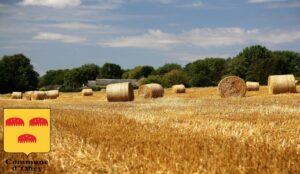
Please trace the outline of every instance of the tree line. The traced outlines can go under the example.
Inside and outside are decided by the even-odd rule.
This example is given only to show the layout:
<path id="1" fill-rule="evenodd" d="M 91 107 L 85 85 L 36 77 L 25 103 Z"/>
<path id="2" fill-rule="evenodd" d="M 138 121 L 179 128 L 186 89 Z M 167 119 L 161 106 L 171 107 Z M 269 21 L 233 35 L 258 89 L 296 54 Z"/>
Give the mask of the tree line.
<path id="1" fill-rule="evenodd" d="M 156 69 L 151 66 L 137 66 L 132 69 L 123 69 L 120 65 L 112 63 L 106 63 L 101 66 L 94 64 L 86 64 L 76 68 L 70 69 L 51 70 L 47 71 L 45 75 L 41 76 L 36 72 L 30 62 L 30 59 L 21 54 L 2 57 L 0 61 L 0 93 L 5 93 L 15 91 L 22 91 L 51 88 L 60 85 L 62 91 L 77 91 L 81 89 L 83 84 L 87 84 L 87 80 L 95 80 L 96 78 L 115 79 L 139 79 L 141 84 L 150 83 L 159 83 L 166 87 L 170 87 L 175 84 L 184 84 L 189 87 L 197 87 L 216 86 L 223 77 L 231 75 L 236 75 L 248 81 L 256 81 L 262 84 L 266 84 L 269 75 L 278 74 L 293 74 L 297 77 L 300 77 L 300 53 L 292 51 L 272 51 L 261 45 L 253 45 L 242 50 L 239 54 L 232 58 L 222 59 L 224 58 L 210 58 L 200 59 L 183 66 L 173 63 L 168 63 Z"/>

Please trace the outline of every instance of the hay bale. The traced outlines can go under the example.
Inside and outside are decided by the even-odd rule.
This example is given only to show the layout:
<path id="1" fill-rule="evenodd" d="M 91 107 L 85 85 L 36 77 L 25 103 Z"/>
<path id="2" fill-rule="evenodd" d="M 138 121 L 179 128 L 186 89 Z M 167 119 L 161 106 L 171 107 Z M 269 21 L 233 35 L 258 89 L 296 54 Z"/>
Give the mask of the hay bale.
<path id="1" fill-rule="evenodd" d="M 59 91 L 57 90 L 50 90 L 45 92 L 46 94 L 47 99 L 57 99 L 55 98 L 59 97 Z"/>
<path id="2" fill-rule="evenodd" d="M 219 93 L 222 98 L 227 97 L 244 97 L 246 93 L 247 89 L 247 88 L 246 84 L 244 80 L 236 76 L 230 76 L 221 80 L 218 85 L 218 89 Z"/>
<path id="3" fill-rule="evenodd" d="M 22 92 L 12 92 L 11 97 L 11 99 L 22 99 Z"/>
<path id="4" fill-rule="evenodd" d="M 118 83 L 107 85 L 106 89 L 107 99 L 110 102 L 130 101 L 132 101 L 134 100 L 134 93 L 132 84 L 128 82 L 123 82 L 125 83 Z"/>
<path id="5" fill-rule="evenodd" d="M 273 94 L 288 93 L 296 93 L 296 88 L 295 79 L 294 75 L 290 74 L 286 75 L 273 75 L 268 77 L 268 80 L 269 94 Z"/>
<path id="6" fill-rule="evenodd" d="M 34 91 L 26 91 L 25 93 L 24 91 L 23 98 L 23 99 L 30 100 L 31 100 L 31 96 L 33 92 Z"/>
<path id="7" fill-rule="evenodd" d="M 247 91 L 259 91 L 260 84 L 258 83 L 260 82 L 252 82 L 248 81 L 247 83 L 246 81 Z"/>
<path id="8" fill-rule="evenodd" d="M 154 98 L 163 97 L 164 93 L 164 88 L 159 84 L 151 83 L 153 84 L 148 84 L 140 86 L 138 90 L 138 95 L 145 98 Z"/>
<path id="9" fill-rule="evenodd" d="M 172 91 L 175 93 L 185 93 L 186 92 L 185 85 L 181 84 L 179 85 L 173 85 L 172 87 Z"/>
<path id="10" fill-rule="evenodd" d="M 45 92 L 46 91 L 34 91 L 31 95 L 31 100 L 43 100 L 47 98 L 47 96 Z"/>
<path id="11" fill-rule="evenodd" d="M 82 95 L 85 96 L 93 96 L 93 90 L 91 89 L 82 89 Z"/>

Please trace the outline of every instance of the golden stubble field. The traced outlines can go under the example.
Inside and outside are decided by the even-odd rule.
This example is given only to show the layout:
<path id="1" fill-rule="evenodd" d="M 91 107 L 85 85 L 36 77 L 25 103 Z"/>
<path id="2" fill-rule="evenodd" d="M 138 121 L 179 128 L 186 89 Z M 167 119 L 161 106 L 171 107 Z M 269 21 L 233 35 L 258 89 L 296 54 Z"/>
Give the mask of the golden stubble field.
<path id="1" fill-rule="evenodd" d="M 174 94 L 167 88 L 165 98 L 147 100 L 136 97 L 135 102 L 117 103 L 107 103 L 105 92 L 97 92 L 91 97 L 83 97 L 78 93 L 61 93 L 60 97 L 55 100 L 35 101 L 13 100 L 6 96 L 0 96 L 0 111 L 3 107 L 16 108 L 41 108 L 50 107 L 52 111 L 51 152 L 46 154 L 30 154 L 29 159 L 42 159 L 46 158 L 50 160 L 50 173 L 136 173 L 300 173 L 300 94 L 291 94 L 271 95 L 267 94 L 267 87 L 262 87 L 259 92 L 248 92 L 246 97 L 240 98 L 221 99 L 217 93 L 217 88 L 195 88 L 187 89 L 187 94 Z M 9 154 L 1 151 L 0 157 L 4 159 L 11 158 L 26 159 L 26 155 L 18 154 Z M 3 149 L 3 126 L 1 123 L 0 142 L 1 149 Z M 0 122 L 4 123 L 2 116 Z"/>

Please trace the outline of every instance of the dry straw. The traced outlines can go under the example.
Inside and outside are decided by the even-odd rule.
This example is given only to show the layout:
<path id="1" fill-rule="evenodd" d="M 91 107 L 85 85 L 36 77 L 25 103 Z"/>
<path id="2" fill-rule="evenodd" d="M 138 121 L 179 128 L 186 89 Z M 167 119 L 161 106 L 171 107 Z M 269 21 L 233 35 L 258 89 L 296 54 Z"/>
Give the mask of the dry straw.
<path id="1" fill-rule="evenodd" d="M 244 80 L 236 76 L 230 76 L 223 79 L 219 82 L 218 87 L 219 93 L 221 97 L 244 97 L 246 93 L 247 89 L 247 88 L 246 84 Z"/>
<path id="2" fill-rule="evenodd" d="M 46 94 L 47 99 L 55 99 L 59 97 L 59 91 L 57 90 L 50 90 L 45 92 Z"/>
<path id="3" fill-rule="evenodd" d="M 123 83 L 119 83 L 107 85 L 106 89 L 107 99 L 110 102 L 114 102 L 129 101 L 133 101 L 134 99 L 134 94 L 133 87 L 130 82 L 125 82 Z"/>
<path id="4" fill-rule="evenodd" d="M 93 94 L 93 90 L 91 89 L 82 89 L 82 95 L 85 96 L 92 96 Z"/>
<path id="5" fill-rule="evenodd" d="M 26 91 L 25 93 L 24 91 L 23 98 L 23 99 L 30 100 L 31 100 L 31 96 L 33 92 L 34 91 Z"/>
<path id="6" fill-rule="evenodd" d="M 31 100 L 43 100 L 47 98 L 45 91 L 34 91 L 31 95 Z"/>
<path id="7" fill-rule="evenodd" d="M 11 97 L 11 99 L 22 99 L 22 92 L 12 92 Z"/>
<path id="8" fill-rule="evenodd" d="M 260 84 L 258 83 L 260 82 L 252 82 L 248 81 L 247 83 L 246 81 L 247 91 L 259 91 Z"/>
<path id="9" fill-rule="evenodd" d="M 138 90 L 138 95 L 145 98 L 154 98 L 163 97 L 164 93 L 164 88 L 159 84 L 151 83 L 153 84 L 148 84 L 140 86 Z"/>
<path id="10" fill-rule="evenodd" d="M 275 75 L 269 76 L 268 80 L 269 94 L 273 94 L 288 93 L 296 93 L 296 88 L 295 79 L 294 75 L 290 74 L 286 75 Z"/>
<path id="11" fill-rule="evenodd" d="M 172 87 L 172 91 L 175 93 L 185 93 L 186 92 L 185 85 L 181 84 L 177 85 L 173 85 Z"/>
<path id="12" fill-rule="evenodd" d="M 296 80 L 295 83 L 296 85 L 300 85 L 300 80 Z"/>

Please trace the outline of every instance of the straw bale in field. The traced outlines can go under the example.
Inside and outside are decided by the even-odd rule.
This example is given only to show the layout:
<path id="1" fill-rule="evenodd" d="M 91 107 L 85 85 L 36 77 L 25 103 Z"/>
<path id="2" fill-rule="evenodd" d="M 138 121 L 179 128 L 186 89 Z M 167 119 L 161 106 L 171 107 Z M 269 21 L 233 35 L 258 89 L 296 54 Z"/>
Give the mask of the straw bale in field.
<path id="1" fill-rule="evenodd" d="M 164 89 L 160 84 L 152 83 L 153 84 L 148 84 L 140 86 L 138 90 L 138 95 L 145 98 L 154 98 L 163 97 L 164 93 Z"/>
<path id="2" fill-rule="evenodd" d="M 11 97 L 11 99 L 22 99 L 22 92 L 12 92 Z"/>
<path id="3" fill-rule="evenodd" d="M 260 84 L 258 83 L 260 82 L 252 82 L 248 81 L 247 83 L 246 81 L 247 91 L 259 91 Z"/>
<path id="4" fill-rule="evenodd" d="M 30 100 L 31 100 L 31 96 L 34 91 L 26 91 L 25 93 L 24 91 L 23 98 L 23 99 Z"/>
<path id="5" fill-rule="evenodd" d="M 45 92 L 46 94 L 47 99 L 55 99 L 59 97 L 59 91 L 57 90 L 50 90 Z"/>
<path id="6" fill-rule="evenodd" d="M 129 101 L 133 101 L 134 99 L 134 93 L 132 84 L 128 82 L 123 82 L 125 83 L 118 83 L 107 85 L 106 89 L 107 99 L 110 102 L 114 102 Z"/>
<path id="7" fill-rule="evenodd" d="M 43 100 L 47 98 L 45 91 L 34 91 L 31 95 L 31 100 Z"/>
<path id="8" fill-rule="evenodd" d="M 85 96 L 92 96 L 93 94 L 93 90 L 91 89 L 82 89 L 82 95 Z"/>
<path id="9" fill-rule="evenodd" d="M 294 93 L 296 92 L 296 88 L 295 79 L 294 75 L 290 74 L 286 75 L 273 75 L 269 76 L 268 81 L 269 94 L 273 94 L 288 93 Z"/>
<path id="10" fill-rule="evenodd" d="M 246 93 L 247 89 L 247 88 L 246 84 L 244 80 L 236 76 L 230 76 L 223 79 L 219 82 L 218 87 L 219 93 L 221 97 L 244 97 Z"/>
<path id="11" fill-rule="evenodd" d="M 186 92 L 185 85 L 181 84 L 177 85 L 173 85 L 172 87 L 172 91 L 175 93 L 185 93 Z"/>

